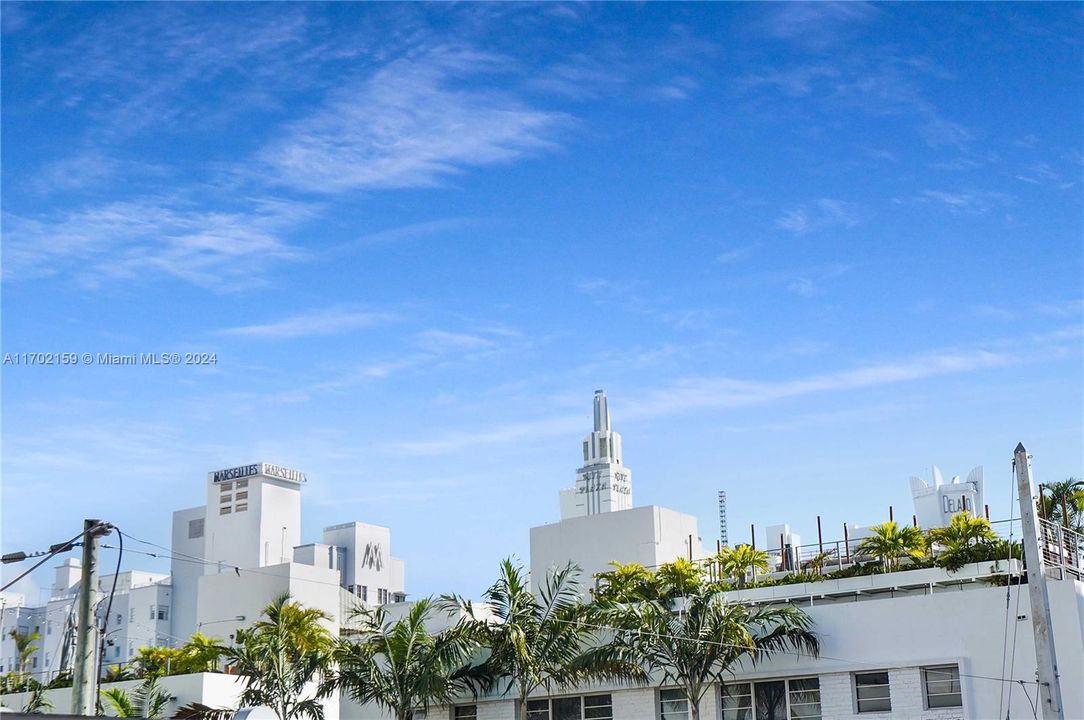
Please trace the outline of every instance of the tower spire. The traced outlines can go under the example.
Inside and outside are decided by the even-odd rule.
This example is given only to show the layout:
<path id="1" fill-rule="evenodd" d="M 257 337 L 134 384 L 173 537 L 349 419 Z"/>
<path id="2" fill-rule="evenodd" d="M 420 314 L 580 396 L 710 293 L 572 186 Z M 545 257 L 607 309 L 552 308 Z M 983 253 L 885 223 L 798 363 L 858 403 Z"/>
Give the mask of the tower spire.
<path id="1" fill-rule="evenodd" d="M 607 400 L 604 390 L 599 389 L 595 391 L 594 400 L 594 431 L 611 431 L 611 426 Z"/>
<path id="2" fill-rule="evenodd" d="M 604 391 L 600 389 L 595 391 L 593 402 L 593 431 L 582 440 L 583 466 L 577 472 L 576 485 L 561 492 L 561 510 L 562 518 L 581 516 L 627 509 L 632 507 L 631 488 L 631 471 L 623 465 L 621 435 L 612 430 L 607 398 Z"/>

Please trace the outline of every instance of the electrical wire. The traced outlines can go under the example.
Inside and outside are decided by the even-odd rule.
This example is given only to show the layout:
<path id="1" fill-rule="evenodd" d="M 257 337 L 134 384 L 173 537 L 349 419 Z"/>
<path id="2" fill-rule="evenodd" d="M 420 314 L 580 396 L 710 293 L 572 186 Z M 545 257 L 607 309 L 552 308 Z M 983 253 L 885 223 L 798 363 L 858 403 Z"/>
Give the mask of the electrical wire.
<path id="1" fill-rule="evenodd" d="M 697 638 L 689 638 L 647 631 L 629 630 L 606 625 L 563 620 L 554 618 L 555 622 L 586 627 L 618 633 L 638 634 L 656 638 L 676 640 L 704 645 L 748 650 L 748 646 L 734 643 L 729 643 Z M 798 649 L 798 654 L 802 654 L 812 659 L 822 659 L 880 668 L 884 668 L 883 664 L 819 654 L 803 653 Z M 1038 685 L 1038 681 L 1027 681 L 1019 679 L 1008 679 L 990 676 L 959 672 L 959 676 L 963 677 L 1008 683 L 1031 684 Z"/>
<path id="2" fill-rule="evenodd" d="M 106 631 L 111 615 L 111 611 L 120 571 L 124 551 L 123 542 L 123 533 L 114 525 L 107 526 L 118 534 L 119 547 L 117 561 L 105 612 L 104 621 L 100 630 L 99 651 L 95 676 L 96 714 L 102 714 L 102 704 L 100 692 L 101 672 L 105 653 Z"/>
<path id="3" fill-rule="evenodd" d="M 73 548 L 78 540 L 84 535 L 85 530 L 72 537 L 69 541 L 52 546 L 49 552 L 30 568 L 2 587 L 0 587 L 0 592 L 5 591 L 59 553 L 67 551 Z M 93 531 L 101 527 L 102 523 L 90 530 Z"/>
<path id="4" fill-rule="evenodd" d="M 125 533 L 130 540 L 163 550 L 168 558 L 188 562 L 229 568 L 239 574 L 244 573 L 280 578 L 279 574 L 263 572 L 255 569 L 249 569 L 200 557 L 173 551 L 161 545 L 134 537 L 129 533 Z M 1026 683 L 1038 685 L 1037 681 L 1031 681 L 965 673 L 960 672 L 960 676 L 977 679 L 1007 683 Z M 882 667 L 879 664 L 818 654 L 810 657 L 875 667 Z M 748 649 L 744 645 L 697 639 L 692 642 L 733 648 Z M 611 626 L 586 623 L 577 623 L 592 628 L 617 632 L 628 632 L 622 629 Z M 342 589 L 340 585 L 308 578 L 296 578 L 307 582 Z M 155 558 L 162 558 L 160 554 L 129 549 L 129 551 Z M 654 633 L 642 633 L 662 638 L 682 640 L 689 639 Z M 557 621 L 572 624 L 578 624 L 571 621 Z"/>
<path id="5" fill-rule="evenodd" d="M 1003 679 L 1006 675 L 1008 637 L 1009 613 L 1012 586 L 1011 575 L 1006 587 L 1005 610 L 1005 616 L 1002 647 L 1003 651 L 1001 673 Z M 1008 714 L 1010 710 L 1005 708 L 1005 704 L 1011 706 L 1012 685 L 1010 683 L 1007 688 L 1003 685 L 999 697 L 999 705 L 998 718 L 1002 718 L 1002 710 L 1005 710 L 1005 718 L 1008 720 Z M 1010 479 L 1010 495 L 1009 514 L 1011 519 L 1013 506 L 1016 502 L 1016 472 L 1015 459 L 1011 462 Z M 1009 538 L 1007 550 L 1007 565 L 1011 560 L 1014 525 L 1010 520 L 1009 527 Z M 1015 659 L 1015 636 L 1017 621 L 1014 625 L 1014 644 L 1013 659 Z M 1020 586 L 1018 581 L 1017 586 L 1017 600 L 1019 603 Z M 1006 701 L 1006 692 L 1009 696 Z"/>

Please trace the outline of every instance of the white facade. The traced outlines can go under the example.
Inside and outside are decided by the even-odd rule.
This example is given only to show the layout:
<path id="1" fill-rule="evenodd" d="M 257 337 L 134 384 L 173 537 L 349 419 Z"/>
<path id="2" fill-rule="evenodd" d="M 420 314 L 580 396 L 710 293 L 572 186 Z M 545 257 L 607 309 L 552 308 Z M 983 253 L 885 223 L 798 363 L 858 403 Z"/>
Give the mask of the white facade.
<path id="1" fill-rule="evenodd" d="M 638 563 L 652 569 L 681 557 L 690 558 L 690 540 L 692 544 L 692 559 L 699 560 L 705 557 L 698 531 L 697 519 L 693 516 L 656 506 L 645 506 L 619 512 L 568 519 L 530 529 L 530 570 L 536 592 L 541 587 L 537 584 L 553 569 L 563 567 L 570 561 L 581 568 L 581 582 L 589 586 L 595 574 L 611 570 L 610 562 Z"/>
<path id="2" fill-rule="evenodd" d="M 583 466 L 576 471 L 576 482 L 574 487 L 560 491 L 560 518 L 566 519 L 629 509 L 632 505 L 632 491 L 631 470 L 622 464 L 622 442 L 620 434 L 612 430 L 607 398 L 602 390 L 597 390 L 594 397 L 594 429 L 582 442 Z"/>
<path id="3" fill-rule="evenodd" d="M 1010 607 L 1023 609 L 1005 624 L 1006 588 L 984 582 L 995 569 L 990 563 L 971 565 L 954 574 L 937 568 L 726 593 L 728 601 L 795 602 L 810 615 L 822 643 L 819 657 L 784 652 L 766 661 L 739 666 L 727 684 L 728 706 L 724 706 L 723 688 L 715 683 L 700 702 L 702 720 L 744 720 L 803 717 L 837 720 L 991 720 L 995 718 L 1033 718 L 1035 654 L 1031 636 L 1027 585 L 1013 586 L 1009 593 Z M 536 695 L 537 720 L 604 717 L 620 720 L 691 720 L 682 702 L 666 702 L 669 688 L 657 680 L 646 687 L 604 684 L 562 689 Z M 1084 718 L 1084 653 L 1084 583 L 1069 578 L 1050 581 L 1051 609 L 1059 641 L 1059 657 L 1065 719 Z M 473 716 L 480 720 L 515 720 L 517 703 L 506 695 L 480 698 L 463 697 L 455 706 L 430 708 L 428 718 L 444 720 Z M 881 705 L 866 704 L 860 713 L 857 688 L 860 682 L 884 680 Z M 358 706 L 343 697 L 341 718 L 364 720 L 388 717 L 373 706 Z M 582 697 L 612 710 L 611 715 L 587 714 Z M 1012 679 L 1023 680 L 1029 697 L 1017 682 L 1001 682 L 1011 664 Z M 744 713 L 732 707 L 749 699 Z M 1020 572 L 1018 562 L 1010 570 Z"/>
<path id="4" fill-rule="evenodd" d="M 983 467 L 979 466 L 972 469 L 964 481 L 955 475 L 950 482 L 945 483 L 939 468 L 935 465 L 932 470 L 933 481 L 929 483 L 920 478 L 912 476 L 910 482 L 916 517 L 920 527 L 927 529 L 946 526 L 950 523 L 952 515 L 965 510 L 980 518 L 984 513 L 983 480 Z"/>
<path id="5" fill-rule="evenodd" d="M 595 574 L 610 570 L 612 562 L 641 564 L 651 569 L 681 557 L 698 560 L 705 557 L 696 517 L 657 506 L 632 507 L 631 472 L 623 463 L 623 449 L 620 435 L 612 430 L 608 401 L 603 391 L 597 390 L 594 397 L 594 429 L 583 441 L 584 466 L 577 470 L 576 487 L 560 491 L 561 522 L 530 528 L 530 570 L 536 592 L 540 590 L 542 579 L 551 571 L 572 562 L 582 570 L 581 581 L 587 588 Z"/>
<path id="6" fill-rule="evenodd" d="M 55 580 L 50 592 L 50 598 L 43 605 L 27 606 L 22 596 L 6 593 L 0 601 L 0 632 L 0 673 L 17 670 L 18 660 L 14 640 L 9 636 L 12 630 L 25 634 L 38 633 L 39 638 L 32 643 L 37 649 L 28 659 L 28 672 L 37 680 L 47 682 L 69 667 L 75 641 L 76 607 L 79 585 L 80 561 L 69 558 L 55 568 Z M 105 598 L 113 586 L 113 574 L 98 576 L 99 602 L 97 609 L 98 624 L 106 627 L 106 646 L 103 666 L 127 662 L 144 646 L 167 645 L 170 641 L 170 623 L 171 589 L 168 575 L 141 571 L 125 571 L 118 575 L 112 606 L 107 618 Z"/>
<path id="7" fill-rule="evenodd" d="M 404 564 L 402 560 L 391 555 L 391 532 L 389 528 L 358 522 L 349 522 L 325 528 L 323 534 L 325 545 L 342 549 L 343 587 L 366 603 L 383 605 L 405 600 Z"/>

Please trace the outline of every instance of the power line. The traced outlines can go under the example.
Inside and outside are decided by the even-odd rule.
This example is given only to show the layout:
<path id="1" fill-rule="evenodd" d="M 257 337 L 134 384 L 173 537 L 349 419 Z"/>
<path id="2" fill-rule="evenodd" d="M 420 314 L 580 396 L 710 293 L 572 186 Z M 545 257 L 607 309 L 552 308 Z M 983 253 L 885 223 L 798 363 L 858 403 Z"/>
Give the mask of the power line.
<path id="1" fill-rule="evenodd" d="M 637 634 L 664 639 L 668 639 L 691 643 L 738 649 L 749 651 L 749 646 L 696 638 L 687 638 L 648 631 L 632 630 L 597 624 L 563 620 L 553 618 L 558 623 L 571 624 L 619 633 Z M 823 659 L 869 666 L 883 668 L 883 664 L 818 654 L 804 653 L 798 650 L 798 654 L 803 654 L 812 659 Z M 959 672 L 959 676 L 1008 683 L 1031 684 L 1039 685 L 1036 681 L 1017 680 Z"/>
<path id="2" fill-rule="evenodd" d="M 68 541 L 51 546 L 42 559 L 7 584 L 0 588 L 0 592 L 5 591 L 59 553 L 70 550 L 77 545 L 76 541 L 84 535 L 84 531 L 81 531 Z M 5 556 L 6 562 L 14 562 L 34 556 L 23 553 L 12 553 Z M 99 523 L 93 530 L 98 531 L 107 523 Z M 22 554 L 21 558 L 17 557 Z"/>
<path id="3" fill-rule="evenodd" d="M 233 571 L 239 576 L 243 573 L 282 579 L 282 575 L 250 568 L 243 568 L 239 566 L 198 556 L 185 554 L 155 543 L 137 538 L 129 533 L 123 533 L 130 539 L 136 542 L 156 548 L 165 552 L 165 557 L 173 559 L 222 568 L 227 568 Z M 335 588 L 346 591 L 339 583 L 328 582 L 310 578 L 297 577 L 292 579 Z M 158 554 L 129 549 L 129 552 L 134 552 L 152 557 L 159 558 L 164 557 Z"/>

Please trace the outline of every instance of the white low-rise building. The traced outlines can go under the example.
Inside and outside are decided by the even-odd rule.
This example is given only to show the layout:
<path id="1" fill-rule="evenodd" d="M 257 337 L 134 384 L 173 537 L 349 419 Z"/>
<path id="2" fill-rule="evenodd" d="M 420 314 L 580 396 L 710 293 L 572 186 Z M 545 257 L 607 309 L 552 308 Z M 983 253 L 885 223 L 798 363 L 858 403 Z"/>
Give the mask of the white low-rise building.
<path id="1" fill-rule="evenodd" d="M 722 593 L 728 602 L 764 605 L 790 603 L 806 610 L 820 639 L 819 656 L 785 652 L 757 664 L 742 663 L 707 692 L 699 710 L 702 720 L 938 720 L 1039 717 L 1029 586 L 1005 581 L 1024 577 L 1018 560 L 968 564 L 955 573 L 937 567 L 753 588 Z M 170 576 L 130 570 L 117 576 L 117 592 L 105 623 L 107 644 L 103 665 L 127 662 L 142 645 L 178 643 L 196 630 L 228 639 L 257 619 L 263 607 L 283 592 L 330 615 L 329 629 L 338 633 L 359 606 L 385 605 L 392 620 L 407 613 L 403 562 L 392 555 L 389 529 L 354 521 L 325 528 L 319 541 L 301 544 L 302 473 L 265 462 L 210 472 L 205 485 L 206 505 L 174 512 Z M 592 575 L 608 570 L 611 561 L 655 567 L 680 557 L 706 561 L 695 517 L 657 506 L 632 507 L 631 473 L 624 464 L 621 436 L 612 429 L 608 401 L 600 390 L 594 397 L 594 429 L 584 442 L 584 461 L 573 488 L 560 492 L 560 521 L 530 529 L 530 571 L 536 589 L 550 571 L 571 562 L 582 568 L 587 593 Z M 1084 539 L 1045 524 L 1043 545 L 1065 718 L 1084 718 Z M 70 559 L 59 566 L 49 602 L 30 605 L 13 593 L 0 597 L 0 669 L 11 670 L 18 659 L 7 631 L 40 632 L 40 648 L 27 662 L 36 678 L 48 681 L 69 659 L 80 564 Z M 658 679 L 647 686 L 604 684 L 559 689 L 529 699 L 528 720 L 694 720 L 680 692 Z M 805 547 L 788 524 L 764 525 L 773 578 L 801 568 L 812 552 L 835 546 L 828 570 L 855 562 L 853 544 L 823 543 Z M 942 524 L 953 508 L 981 505 L 981 472 L 964 482 L 939 483 L 915 489 L 916 512 Z M 195 701 L 214 707 L 236 706 L 240 688 L 237 678 L 212 673 L 165 679 L 164 686 L 179 697 L 173 707 Z M 515 720 L 519 709 L 507 695 L 493 695 L 428 709 L 429 720 Z M 334 697 L 325 700 L 326 720 L 359 720 L 388 717 L 377 708 Z M 59 712 L 69 708 L 69 690 L 55 690 L 51 699 Z M 455 618 L 434 618 L 431 631 L 449 626 Z M 111 588 L 113 576 L 101 576 L 99 597 Z M 5 705 L 19 707 L 23 696 L 4 696 Z"/>

